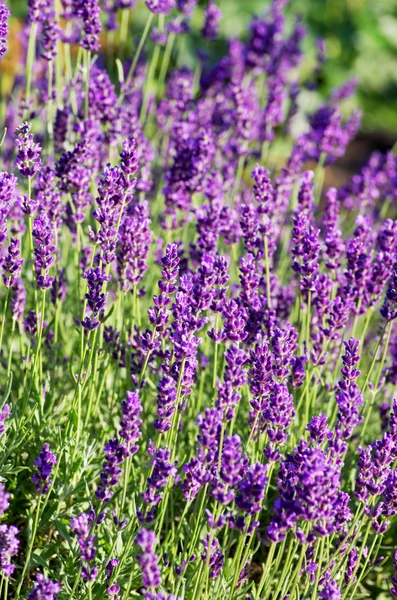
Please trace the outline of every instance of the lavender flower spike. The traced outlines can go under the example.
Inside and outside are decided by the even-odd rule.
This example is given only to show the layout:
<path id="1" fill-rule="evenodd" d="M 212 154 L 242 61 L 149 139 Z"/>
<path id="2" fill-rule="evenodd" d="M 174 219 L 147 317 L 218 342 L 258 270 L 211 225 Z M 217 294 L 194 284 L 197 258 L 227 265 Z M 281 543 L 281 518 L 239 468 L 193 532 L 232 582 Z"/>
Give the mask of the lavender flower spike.
<path id="1" fill-rule="evenodd" d="M 38 573 L 36 576 L 36 580 L 31 591 L 28 596 L 27 600 L 56 600 L 58 595 L 61 590 L 61 584 L 45 578 L 42 574 Z"/>
<path id="2" fill-rule="evenodd" d="M 10 15 L 10 12 L 8 8 L 5 4 L 0 4 L 0 59 L 4 55 L 7 50 L 7 45 L 8 23 L 8 19 Z"/>
<path id="3" fill-rule="evenodd" d="M 33 475 L 32 480 L 36 487 L 37 492 L 43 495 L 47 494 L 48 491 L 52 482 L 50 478 L 54 466 L 57 462 L 56 456 L 50 451 L 50 447 L 48 443 L 45 443 L 42 450 L 34 463 L 37 470 Z"/>

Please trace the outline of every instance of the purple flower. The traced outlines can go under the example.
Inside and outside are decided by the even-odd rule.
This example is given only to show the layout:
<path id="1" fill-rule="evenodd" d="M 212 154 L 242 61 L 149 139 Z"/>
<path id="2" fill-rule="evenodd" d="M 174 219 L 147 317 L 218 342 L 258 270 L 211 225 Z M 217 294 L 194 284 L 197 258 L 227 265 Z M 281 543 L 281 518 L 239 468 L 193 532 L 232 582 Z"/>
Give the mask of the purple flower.
<path id="1" fill-rule="evenodd" d="M 15 132 L 17 137 L 16 139 L 17 153 L 15 165 L 23 176 L 30 179 L 34 177 L 41 169 L 41 148 L 40 144 L 34 142 L 33 136 L 30 132 L 31 128 L 31 124 L 25 121 Z"/>
<path id="2" fill-rule="evenodd" d="M 4 524 L 0 524 L 0 559 L 1 569 L 5 577 L 10 577 L 14 571 L 15 566 L 11 564 L 11 559 L 18 551 L 20 541 L 16 537 L 19 532 L 18 528 Z"/>
<path id="3" fill-rule="evenodd" d="M 207 5 L 205 9 L 205 21 L 201 32 L 203 36 L 209 40 L 213 41 L 218 37 L 219 29 L 219 22 L 222 16 L 222 12 L 221 11 L 213 0 L 210 0 Z"/>
<path id="4" fill-rule="evenodd" d="M 21 273 L 24 260 L 21 256 L 21 248 L 20 239 L 11 237 L 9 246 L 7 254 L 2 263 L 3 269 L 3 278 L 4 284 L 6 288 L 10 288 L 14 286 Z"/>
<path id="5" fill-rule="evenodd" d="M 119 230 L 118 237 L 119 246 L 116 252 L 117 256 L 117 270 L 121 285 L 123 290 L 126 291 L 132 286 L 139 284 L 148 268 L 147 260 L 149 252 L 152 236 L 150 229 L 149 208 L 148 203 L 145 201 L 131 204 L 127 213 L 122 220 Z"/>
<path id="6" fill-rule="evenodd" d="M 52 483 L 52 480 L 50 479 L 52 472 L 54 466 L 57 462 L 56 456 L 50 451 L 50 447 L 48 443 L 45 443 L 42 450 L 34 463 L 36 470 L 32 478 L 32 480 L 36 487 L 37 492 L 42 495 L 46 495 Z"/>
<path id="7" fill-rule="evenodd" d="M 278 478 L 278 488 L 280 496 L 274 503 L 274 515 L 268 529 L 268 534 L 271 540 L 276 542 L 285 539 L 286 533 L 291 529 L 301 520 L 312 522 L 314 531 L 321 535 L 326 535 L 338 529 L 351 516 L 346 504 L 349 496 L 339 490 L 340 482 L 340 468 L 335 464 L 327 453 L 318 447 L 310 447 L 307 442 L 302 440 L 292 453 L 288 453 L 285 459 L 281 463 Z"/>
<path id="8" fill-rule="evenodd" d="M 57 275 L 54 279 L 51 288 L 51 301 L 55 306 L 57 302 L 64 302 L 66 298 L 67 290 L 66 269 L 60 269 Z"/>
<path id="9" fill-rule="evenodd" d="M 99 6 L 98 0 L 77 0 L 76 5 L 76 16 L 80 17 L 83 23 L 83 36 L 81 40 L 80 45 L 87 50 L 93 52 L 98 51 L 100 46 L 99 42 L 99 38 L 102 28 L 99 16 L 101 14 L 101 10 Z"/>
<path id="10" fill-rule="evenodd" d="M 165 374 L 160 380 L 158 385 L 157 408 L 158 417 L 154 422 L 155 429 L 163 433 L 169 430 L 172 424 L 172 416 L 174 413 L 176 407 L 177 393 L 177 385 L 173 378 Z"/>
<path id="11" fill-rule="evenodd" d="M 224 555 L 221 553 L 220 546 L 218 539 L 212 537 L 211 533 L 208 533 L 206 538 L 202 540 L 205 552 L 201 553 L 201 558 L 204 564 L 208 563 L 210 571 L 210 576 L 212 580 L 215 580 L 218 576 L 224 565 Z"/>
<path id="12" fill-rule="evenodd" d="M 54 244 L 54 240 L 53 225 L 49 220 L 47 215 L 44 213 L 34 219 L 33 226 L 33 237 L 37 247 L 34 250 L 34 263 L 37 286 L 44 291 L 52 286 L 54 279 L 53 277 L 48 276 L 49 269 L 55 260 L 55 256 L 56 248 Z"/>
<path id="13" fill-rule="evenodd" d="M 161 575 L 158 563 L 159 559 L 158 555 L 154 552 L 154 547 L 158 541 L 154 532 L 146 529 L 140 529 L 136 538 L 136 543 L 141 549 L 141 553 L 136 559 L 142 570 L 142 585 L 148 590 L 161 586 Z"/>
<path id="14" fill-rule="evenodd" d="M 153 458 L 151 462 L 151 474 L 147 479 L 147 485 L 146 490 L 142 495 L 143 500 L 151 507 L 155 506 L 162 500 L 162 495 L 160 492 L 167 484 L 170 478 L 174 477 L 177 474 L 176 463 L 171 461 L 171 451 L 165 446 L 154 451 Z"/>
<path id="15" fill-rule="evenodd" d="M 325 239 L 324 238 L 325 246 L 324 254 L 325 262 L 325 266 L 329 269 L 335 270 L 339 268 L 341 264 L 341 257 L 344 250 L 344 244 L 342 240 L 342 234 L 339 227 L 339 203 L 337 197 L 337 191 L 335 188 L 331 188 L 327 191 L 326 198 L 326 203 L 324 217 L 323 219 Z"/>
<path id="16" fill-rule="evenodd" d="M 106 304 L 107 295 L 102 291 L 104 283 L 110 279 L 108 278 L 99 266 L 85 270 L 84 277 L 87 281 L 88 291 L 85 297 L 87 301 L 87 305 L 91 312 L 91 316 L 85 318 L 82 322 L 84 328 L 89 331 L 99 326 L 104 315 L 104 311 Z"/>
<path id="17" fill-rule="evenodd" d="M 41 39 L 42 47 L 41 55 L 45 60 L 50 61 L 55 59 L 57 55 L 57 45 L 61 35 L 61 30 L 57 21 L 55 10 L 49 9 L 47 12 L 45 21 L 43 22 L 43 26 Z"/>
<path id="18" fill-rule="evenodd" d="M 92 532 L 93 523 L 95 519 L 95 512 L 94 517 L 90 514 L 86 513 L 82 513 L 82 514 L 72 519 L 70 523 L 73 532 L 77 539 L 81 556 L 83 566 L 82 571 L 82 578 L 89 581 L 93 581 L 96 577 L 98 570 L 94 563 L 96 554 L 95 537 Z"/>
<path id="19" fill-rule="evenodd" d="M 9 501 L 10 495 L 6 490 L 4 485 L 0 483 L 0 517 L 2 516 L 9 507 Z"/>
<path id="20" fill-rule="evenodd" d="M 345 353 L 342 357 L 344 365 L 341 371 L 343 378 L 337 385 L 336 400 L 338 407 L 336 430 L 336 439 L 346 440 L 351 436 L 353 431 L 360 421 L 360 407 L 363 401 L 362 395 L 356 381 L 360 374 L 356 366 L 360 359 L 358 352 L 359 341 L 352 338 L 348 341 L 344 341 Z"/>
<path id="21" fill-rule="evenodd" d="M 265 448 L 264 453 L 268 460 L 272 462 L 280 459 L 280 455 L 277 448 L 285 443 L 288 437 L 289 429 L 291 423 L 295 416 L 295 408 L 292 396 L 289 392 L 287 386 L 282 383 L 278 384 L 274 383 L 270 390 L 268 398 L 263 410 L 260 421 L 264 432 L 266 432 L 269 439 L 269 443 L 267 448 Z"/>
<path id="22" fill-rule="evenodd" d="M 320 592 L 319 597 L 322 600 L 341 600 L 342 596 L 340 589 L 335 581 L 331 580 L 327 580 L 324 585 Z"/>
<path id="23" fill-rule="evenodd" d="M 32 589 L 28 596 L 28 600 L 56 600 L 58 594 L 61 590 L 61 584 L 45 578 L 42 574 L 38 573 Z"/>
<path id="24" fill-rule="evenodd" d="M 178 208 L 182 213 L 182 223 L 185 222 L 187 212 L 190 208 L 193 194 L 202 191 L 207 176 L 210 171 L 211 164 L 215 155 L 215 147 L 212 132 L 201 128 L 194 137 L 190 136 L 185 139 L 180 140 L 176 150 L 174 161 L 165 176 L 166 185 L 163 189 L 167 206 L 166 214 L 173 218 L 172 224 L 177 222 L 175 218 Z"/>
<path id="25" fill-rule="evenodd" d="M 115 438 L 108 441 L 104 446 L 105 458 L 100 476 L 102 485 L 97 488 L 95 494 L 102 502 L 109 502 L 114 493 L 112 488 L 116 486 L 119 478 L 122 473 L 120 466 L 123 462 L 127 453 L 126 447 L 117 440 L 119 439 Z"/>
<path id="26" fill-rule="evenodd" d="M 241 440 L 238 435 L 231 435 L 225 437 L 222 447 L 222 451 L 220 463 L 219 475 L 213 482 L 212 496 L 222 504 L 227 504 L 233 500 L 235 495 L 235 488 L 247 471 L 248 465 L 248 457 L 243 453 Z"/>
<path id="27" fill-rule="evenodd" d="M 238 485 L 238 491 L 235 500 L 237 508 L 242 511 L 251 515 L 254 515 L 259 512 L 261 508 L 260 504 L 264 498 L 268 480 L 267 475 L 267 468 L 260 463 L 256 463 L 250 467 L 245 477 Z"/>
<path id="28" fill-rule="evenodd" d="M 28 12 L 28 19 L 29 23 L 35 23 L 43 22 L 49 5 L 48 0 L 27 0 Z"/>
<path id="29" fill-rule="evenodd" d="M 11 408 L 9 404 L 5 404 L 1 410 L 0 413 L 0 437 L 4 435 L 5 429 L 5 422 L 8 416 L 11 415 Z"/>
<path id="30" fill-rule="evenodd" d="M 120 423 L 120 429 L 119 434 L 121 438 L 123 438 L 126 448 L 125 452 L 127 456 L 132 456 L 138 451 L 139 447 L 137 443 L 141 436 L 141 432 L 140 428 L 142 424 L 140 417 L 143 409 L 140 400 L 138 391 L 131 392 L 127 390 L 126 399 L 122 401 L 121 405 L 122 411 L 122 419 Z"/>
<path id="31" fill-rule="evenodd" d="M 394 565 L 394 575 L 391 579 L 391 582 L 393 586 L 390 590 L 393 597 L 397 598 L 397 551 L 395 551 L 394 556 L 393 567 Z"/>
<path id="32" fill-rule="evenodd" d="M 16 191 L 17 183 L 17 178 L 13 175 L 4 172 L 0 172 L 0 245 L 7 239 L 7 217 L 10 211 L 12 202 Z"/>
<path id="33" fill-rule="evenodd" d="M 0 59 L 4 55 L 7 50 L 7 46 L 8 24 L 8 19 L 10 15 L 10 12 L 8 8 L 5 4 L 0 4 Z"/>
<path id="34" fill-rule="evenodd" d="M 397 265 L 393 269 L 389 282 L 388 287 L 386 292 L 386 296 L 382 307 L 380 310 L 381 315 L 388 321 L 393 320 L 397 317 Z"/>
<path id="35" fill-rule="evenodd" d="M 244 350 L 239 349 L 237 345 L 233 345 L 227 349 L 224 355 L 225 361 L 225 369 L 223 382 L 218 384 L 218 393 L 216 401 L 216 407 L 225 413 L 226 420 L 229 421 L 233 419 L 235 414 L 235 410 L 241 398 L 241 393 L 239 390 L 246 382 L 246 373 L 243 367 L 247 362 L 248 358 Z"/>
<path id="36" fill-rule="evenodd" d="M 32 311 L 28 311 L 28 314 L 23 323 L 25 332 L 30 339 L 31 337 L 31 339 L 35 337 L 37 333 L 37 316 L 35 312 L 31 310 Z"/>
<path id="37" fill-rule="evenodd" d="M 120 165 L 122 170 L 127 177 L 129 177 L 135 173 L 139 169 L 140 155 L 138 151 L 136 140 L 133 138 L 129 140 L 124 140 L 122 145 L 123 149 L 120 154 Z"/>
<path id="38" fill-rule="evenodd" d="M 146 0 L 146 5 L 151 12 L 157 14 L 169 14 L 175 5 L 175 0 Z"/>

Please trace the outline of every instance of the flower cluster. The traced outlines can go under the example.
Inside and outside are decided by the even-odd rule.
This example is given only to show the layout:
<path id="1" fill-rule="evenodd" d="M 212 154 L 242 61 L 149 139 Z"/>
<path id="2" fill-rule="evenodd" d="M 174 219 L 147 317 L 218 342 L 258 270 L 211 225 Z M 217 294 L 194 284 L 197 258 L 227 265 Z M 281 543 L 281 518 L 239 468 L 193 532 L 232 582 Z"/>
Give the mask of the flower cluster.
<path id="1" fill-rule="evenodd" d="M 0 58 L 9 44 L 14 53 L 3 78 L 0 191 L 0 563 L 3 598 L 38 600 L 123 600 L 139 596 L 147 600 L 284 599 L 356 600 L 372 594 L 385 600 L 397 595 L 397 565 L 379 551 L 390 548 L 397 512 L 397 232 L 396 210 L 397 154 L 378 151 L 340 188 L 331 165 L 342 156 L 359 129 L 359 114 L 353 110 L 355 81 L 350 80 L 326 94 L 321 84 L 327 56 L 325 42 L 318 40 L 313 56 L 304 56 L 311 42 L 288 0 L 271 0 L 266 12 L 253 18 L 240 38 L 228 35 L 234 26 L 225 2 L 188 0 L 50 0 L 28 0 L 19 41 L 7 40 L 9 10 L 0 3 Z"/>

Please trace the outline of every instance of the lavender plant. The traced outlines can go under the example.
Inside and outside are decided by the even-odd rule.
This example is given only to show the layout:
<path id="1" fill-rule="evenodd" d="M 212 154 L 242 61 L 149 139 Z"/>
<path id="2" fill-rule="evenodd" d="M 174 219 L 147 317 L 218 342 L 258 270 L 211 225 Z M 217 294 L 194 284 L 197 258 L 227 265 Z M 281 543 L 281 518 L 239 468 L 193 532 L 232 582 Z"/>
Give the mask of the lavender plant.
<path id="1" fill-rule="evenodd" d="M 0 188 L 0 264 L 1 268 L 0 379 L 2 395 L 0 410 L 0 597 L 18 600 L 124 600 L 140 597 L 150 600 L 311 600 L 384 599 L 397 597 L 396 552 L 397 472 L 397 293 L 396 154 L 374 154 L 343 188 L 323 190 L 324 170 L 342 155 L 359 128 L 359 114 L 348 112 L 345 100 L 355 92 L 351 81 L 315 106 L 314 84 L 325 60 L 325 45 L 318 43 L 318 62 L 310 73 L 301 47 L 306 33 L 300 20 L 285 17 L 286 0 L 273 0 L 261 16 L 254 16 L 244 40 L 228 39 L 222 57 L 212 51 L 222 25 L 222 13 L 214 0 L 202 9 L 195 0 L 147 0 L 137 9 L 134 0 L 29 1 L 22 39 L 24 77 L 18 75 L 3 98 Z M 9 9 L 0 6 L 0 55 L 6 53 Z M 185 43 L 197 44 L 195 64 L 183 65 Z M 137 37 L 130 35 L 138 9 L 146 23 Z"/>

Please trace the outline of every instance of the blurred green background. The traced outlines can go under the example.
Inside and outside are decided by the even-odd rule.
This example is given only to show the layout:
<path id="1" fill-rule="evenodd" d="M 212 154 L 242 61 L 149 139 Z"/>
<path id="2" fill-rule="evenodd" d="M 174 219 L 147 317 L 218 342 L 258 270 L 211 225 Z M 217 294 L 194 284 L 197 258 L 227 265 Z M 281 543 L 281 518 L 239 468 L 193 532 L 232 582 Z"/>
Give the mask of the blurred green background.
<path id="1" fill-rule="evenodd" d="M 290 0 L 288 13 L 292 20 L 294 14 L 301 15 L 308 31 L 308 38 L 305 43 L 305 52 L 308 69 L 314 64 L 314 48 L 316 38 L 321 37 L 325 40 L 329 59 L 324 68 L 324 75 L 320 83 L 319 92 L 324 95 L 351 76 L 356 76 L 359 81 L 356 102 L 363 113 L 363 131 L 384 138 L 386 147 L 393 144 L 393 138 L 397 137 L 397 0 Z M 235 35 L 246 37 L 250 20 L 254 13 L 263 14 L 269 5 L 268 0 L 217 0 L 224 15 L 222 22 L 222 35 L 229 37 Z M 26 12 L 26 0 L 8 0 L 13 16 L 22 17 Z M 143 26 L 146 10 L 143 6 L 145 0 L 137 0 L 142 9 L 137 11 L 134 32 L 139 25 Z M 195 21 L 200 26 L 202 18 L 202 10 L 196 16 Z M 191 54 L 195 54 L 194 40 L 187 46 L 190 50 Z M 200 0 L 199 4 L 201 9 L 205 6 L 207 0 Z M 222 41 L 217 47 L 222 47 Z"/>
<path id="2" fill-rule="evenodd" d="M 319 90 L 327 94 L 331 88 L 340 84 L 347 78 L 355 75 L 358 79 L 357 102 L 363 113 L 363 127 L 367 132 L 374 131 L 381 133 L 387 138 L 397 134 L 397 0 L 292 0 L 289 7 L 289 14 L 299 13 L 308 29 L 309 41 L 305 46 L 310 55 L 316 38 L 320 37 L 324 38 L 329 58 L 324 69 L 324 77 Z M 262 0 L 218 0 L 226 18 L 223 23 L 224 32 L 229 35 L 237 32 L 243 35 L 253 12 L 263 12 L 268 4 Z"/>

